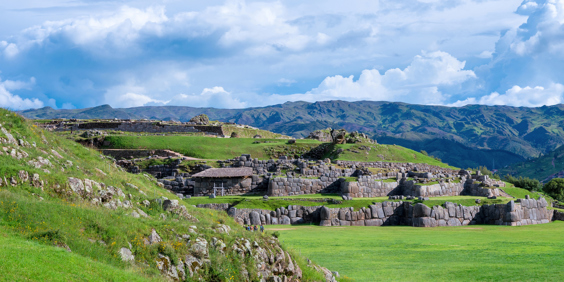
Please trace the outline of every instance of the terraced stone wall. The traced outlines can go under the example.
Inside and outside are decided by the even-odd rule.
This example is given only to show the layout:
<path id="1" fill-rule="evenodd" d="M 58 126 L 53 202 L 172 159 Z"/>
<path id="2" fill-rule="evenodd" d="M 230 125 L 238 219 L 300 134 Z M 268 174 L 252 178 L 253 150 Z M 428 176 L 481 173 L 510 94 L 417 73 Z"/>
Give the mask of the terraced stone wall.
<path id="1" fill-rule="evenodd" d="M 263 225 L 276 224 L 318 224 L 322 226 L 402 226 L 425 227 L 452 226 L 461 226 L 478 224 L 520 226 L 524 225 L 548 223 L 553 219 L 553 210 L 547 210 L 548 203 L 542 198 L 538 200 L 532 199 L 521 199 L 504 204 L 476 206 L 463 206 L 448 202 L 440 206 L 428 207 L 421 203 L 414 204 L 410 202 L 392 202 L 388 201 L 374 204 L 356 211 L 352 208 L 328 208 L 324 206 L 315 206 L 311 207 L 291 205 L 286 208 L 279 208 L 274 211 L 257 209 L 238 209 L 234 207 L 230 207 L 226 204 L 220 206 L 200 205 L 198 207 L 226 210 L 228 214 L 241 224 Z M 564 216 L 558 214 L 554 219 L 563 220 Z"/>
<path id="2" fill-rule="evenodd" d="M 341 183 L 344 182 L 344 178 L 330 177 L 325 177 L 325 176 L 318 179 L 297 178 L 287 177 L 277 177 L 269 179 L 268 187 L 266 195 L 271 196 L 287 196 L 322 193 L 339 193 L 341 189 Z"/>
<path id="3" fill-rule="evenodd" d="M 165 124 L 149 122 L 93 122 L 89 123 L 83 123 L 73 124 L 69 126 L 63 126 L 56 129 L 57 131 L 84 130 L 108 130 L 110 129 L 119 131 L 132 132 L 164 133 L 192 133 L 203 132 L 212 135 L 224 135 L 223 128 L 222 126 L 209 126 Z"/>

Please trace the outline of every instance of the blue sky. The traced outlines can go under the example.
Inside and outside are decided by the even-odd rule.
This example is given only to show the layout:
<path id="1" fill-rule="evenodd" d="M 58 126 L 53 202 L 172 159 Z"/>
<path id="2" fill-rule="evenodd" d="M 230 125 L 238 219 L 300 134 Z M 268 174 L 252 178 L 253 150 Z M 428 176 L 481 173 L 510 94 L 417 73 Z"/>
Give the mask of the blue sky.
<path id="1" fill-rule="evenodd" d="M 0 107 L 23 109 L 50 106 L 54 108 L 81 108 L 107 104 L 117 107 L 130 107 L 148 105 L 176 105 L 200 107 L 236 108 L 272 105 L 290 101 L 355 100 L 398 101 L 411 103 L 459 106 L 470 104 L 537 106 L 564 103 L 564 0 L 373 0 L 343 1 L 323 0 L 253 1 L 231 0 L 224 1 L 160 0 L 155 1 L 53 0 L 21 0 L 0 2 Z"/>

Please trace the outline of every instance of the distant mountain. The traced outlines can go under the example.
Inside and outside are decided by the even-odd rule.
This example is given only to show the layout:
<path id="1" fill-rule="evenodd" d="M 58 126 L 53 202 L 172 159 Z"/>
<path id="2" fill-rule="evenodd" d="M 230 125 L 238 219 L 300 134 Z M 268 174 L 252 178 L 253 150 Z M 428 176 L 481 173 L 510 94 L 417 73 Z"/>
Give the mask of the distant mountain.
<path id="1" fill-rule="evenodd" d="M 484 151 L 495 156 L 495 163 L 504 164 L 522 157 L 527 159 L 547 153 L 564 144 L 564 105 L 546 106 L 535 108 L 500 106 L 469 105 L 464 107 L 454 107 L 419 105 L 401 103 L 362 101 L 354 102 L 336 101 L 312 102 L 292 102 L 266 107 L 242 109 L 223 109 L 182 107 L 168 106 L 115 109 L 107 105 L 87 109 L 67 110 L 57 110 L 46 108 L 21 112 L 25 117 L 39 119 L 64 118 L 113 118 L 152 119 L 188 121 L 191 117 L 203 113 L 207 114 L 211 119 L 250 125 L 274 132 L 297 137 L 305 137 L 310 131 L 331 127 L 364 132 L 379 140 L 405 140 L 403 145 L 418 150 L 425 144 L 430 145 L 443 143 L 446 147 L 435 146 L 432 153 L 452 165 L 465 167 L 464 154 L 471 155 L 472 162 L 492 168 L 492 158 L 482 159 L 480 151 Z M 461 144 L 466 148 L 478 149 L 474 152 L 462 149 L 455 151 L 446 144 Z M 446 160 L 452 157 L 453 164 Z M 513 153 L 508 155 L 501 151 Z M 432 141 L 436 139 L 444 141 Z"/>
<path id="2" fill-rule="evenodd" d="M 548 182 L 550 179 L 558 177 L 564 177 L 564 145 L 540 157 L 525 161 L 512 164 L 499 170 L 498 174 L 502 176 L 509 174 L 516 176 L 520 176 L 539 179 L 544 182 Z"/>
<path id="3" fill-rule="evenodd" d="M 497 169 L 519 162 L 526 161 L 523 157 L 507 151 L 499 150 L 491 150 L 471 148 L 463 145 L 455 141 L 444 139 L 431 139 L 423 141 L 413 141 L 405 139 L 384 136 L 378 139 L 378 142 L 382 144 L 393 144 L 409 148 L 416 151 L 425 151 L 432 156 L 437 157 L 446 163 L 454 165 L 463 168 L 477 168 L 480 166 L 486 166 L 491 169 Z"/>

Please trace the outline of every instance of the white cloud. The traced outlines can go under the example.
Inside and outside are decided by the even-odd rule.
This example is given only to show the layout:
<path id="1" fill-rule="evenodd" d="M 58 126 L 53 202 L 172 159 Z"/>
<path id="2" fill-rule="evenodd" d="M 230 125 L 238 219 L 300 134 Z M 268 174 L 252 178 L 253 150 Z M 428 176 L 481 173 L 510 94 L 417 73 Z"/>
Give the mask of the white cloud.
<path id="1" fill-rule="evenodd" d="M 282 78 L 277 81 L 278 86 L 291 86 L 291 85 L 296 83 L 298 81 L 296 81 L 292 79 L 291 79 Z"/>
<path id="2" fill-rule="evenodd" d="M 146 95 L 129 92 L 118 96 L 114 98 L 111 102 L 112 106 L 123 108 L 143 106 L 150 103 L 163 103 L 164 101 L 155 100 Z"/>
<path id="3" fill-rule="evenodd" d="M 198 95 L 194 95 L 180 94 L 173 97 L 170 101 L 166 103 L 169 105 L 183 105 L 197 107 L 202 107 L 206 106 L 218 108 L 243 108 L 248 106 L 247 102 L 243 102 L 235 97 L 229 92 L 228 92 L 222 87 L 216 86 L 211 88 L 206 88 Z"/>
<path id="4" fill-rule="evenodd" d="M 471 98 L 453 103 L 449 106 L 462 106 L 470 104 L 499 105 L 504 105 L 522 107 L 520 106 L 531 107 L 537 107 L 545 105 L 549 106 L 564 103 L 564 85 L 555 83 L 546 88 L 540 86 L 530 87 L 529 86 L 522 88 L 518 86 L 514 86 L 506 91 L 503 95 L 496 92 L 490 94 L 479 98 Z"/>
<path id="5" fill-rule="evenodd" d="M 319 86 L 304 94 L 282 95 L 273 95 L 270 101 L 282 102 L 286 100 L 299 101 L 297 100 L 313 101 L 339 99 L 346 100 L 373 100 L 402 101 L 406 102 L 440 104 L 445 102 L 446 96 L 438 90 L 441 86 L 457 85 L 476 77 L 472 70 L 464 70 L 465 63 L 458 60 L 446 52 L 438 51 L 415 56 L 411 64 L 404 69 L 391 69 L 382 74 L 376 69 L 363 70 L 357 81 L 353 75 L 345 77 L 338 75 L 325 78 Z"/>
<path id="6" fill-rule="evenodd" d="M 116 12 L 112 13 L 86 17 L 81 17 L 59 21 L 48 21 L 42 24 L 28 28 L 22 32 L 21 36 L 17 38 L 18 44 L 25 48 L 29 48 L 36 44 L 41 45 L 49 43 L 50 38 L 64 38 L 79 46 L 97 53 L 111 54 L 111 50 L 103 50 L 106 49 L 113 49 L 131 51 L 132 43 L 139 38 L 141 32 L 144 31 L 158 34 L 161 29 L 160 24 L 168 20 L 165 14 L 164 7 L 150 7 L 143 10 L 124 6 Z M 15 56 L 18 52 L 18 46 L 11 44 L 6 47 L 5 53 L 13 45 L 9 52 Z"/>
<path id="7" fill-rule="evenodd" d="M 168 103 L 165 101 L 154 99 L 145 94 L 146 90 L 144 87 L 136 85 L 133 80 L 128 82 L 128 83 L 114 87 L 110 88 L 104 95 L 105 99 L 105 103 L 109 104 L 114 107 L 122 108 L 135 107 L 143 106 L 150 103 L 163 104 Z"/>
<path id="8" fill-rule="evenodd" d="M 38 78 L 40 93 L 56 93 L 40 99 L 46 101 L 53 97 L 62 103 L 84 107 L 106 102 L 115 106 L 132 106 L 178 102 L 183 105 L 231 107 L 251 106 L 285 102 L 287 100 L 368 99 L 440 104 L 456 100 L 464 85 L 476 77 L 472 70 L 477 58 L 491 58 L 493 45 L 500 31 L 520 25 L 526 17 L 513 14 L 520 0 L 479 0 L 354 1 L 343 6 L 343 1 L 267 1 L 222 0 L 187 4 L 176 1 L 163 1 L 163 7 L 147 7 L 149 1 L 139 2 L 126 1 L 129 6 L 118 7 L 110 0 L 89 13 L 60 14 L 53 20 L 31 27 L 0 42 L 0 64 L 7 62 L 12 68 L 8 77 L 14 79 L 32 75 Z M 272 96 L 266 92 L 282 93 L 309 84 L 309 89 L 296 90 L 301 94 Z M 420 54 L 422 49 L 447 51 Z M 89 81 L 88 87 L 80 86 L 82 81 Z M 537 8 L 520 9 L 533 13 Z M 363 70 L 359 77 L 348 76 Z M 219 85 L 223 88 L 207 88 L 211 85 Z M 540 83 L 519 85 L 548 85 Z M 0 10 L 0 24 L 4 21 Z"/>
<path id="9" fill-rule="evenodd" d="M 476 57 L 484 59 L 487 59 L 492 58 L 493 54 L 493 52 L 492 51 L 488 51 L 486 50 L 484 51 L 478 55 Z"/>
<path id="10" fill-rule="evenodd" d="M 12 89 L 15 90 L 24 88 L 28 84 L 24 82 L 14 81 L 4 81 L 0 80 L 0 107 L 16 110 L 19 110 L 33 108 L 41 108 L 44 104 L 40 100 L 36 99 L 24 99 L 17 95 L 10 93 L 8 89 Z"/>

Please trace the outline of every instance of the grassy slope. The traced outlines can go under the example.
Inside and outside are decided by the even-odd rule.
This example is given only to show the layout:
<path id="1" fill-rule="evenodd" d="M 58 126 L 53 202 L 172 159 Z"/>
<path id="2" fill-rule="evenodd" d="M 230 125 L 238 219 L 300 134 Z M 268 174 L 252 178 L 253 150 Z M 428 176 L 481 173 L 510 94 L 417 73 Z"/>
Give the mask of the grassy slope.
<path id="1" fill-rule="evenodd" d="M 149 278 L 162 279 L 157 270 L 155 260 L 159 253 L 165 253 L 173 259 L 188 253 L 191 243 L 177 240 L 177 234 L 188 234 L 190 226 L 197 226 L 199 235 L 210 242 L 212 236 L 223 240 L 227 246 L 232 246 L 237 238 L 244 238 L 266 244 L 268 236 L 246 232 L 226 214 L 214 211 L 187 207 L 189 213 L 200 220 L 196 223 L 181 219 L 176 215 L 165 213 L 158 204 L 145 207 L 136 203 L 165 196 L 171 199 L 178 198 L 167 190 L 159 188 L 154 180 L 142 175 L 134 175 L 122 171 L 103 158 L 98 152 L 84 147 L 74 142 L 43 131 L 10 112 L 0 109 L 0 122 L 15 138 L 37 143 L 37 147 L 17 147 L 30 155 L 20 161 L 5 154 L 0 155 L 0 175 L 9 179 L 17 176 L 18 171 L 24 170 L 32 174 L 37 172 L 45 183 L 44 190 L 25 184 L 14 186 L 0 186 L 0 229 L 4 233 L 17 235 L 7 246 L 18 246 L 18 240 L 28 239 L 34 245 L 52 246 L 57 243 L 63 243 L 69 246 L 73 253 L 71 259 L 82 257 L 82 262 L 91 261 L 99 262 L 91 268 L 104 267 L 109 271 L 100 273 L 102 278 L 93 280 L 112 280 L 112 273 L 131 273 L 132 280 Z M 67 177 L 87 178 L 122 189 L 126 195 L 131 194 L 131 201 L 135 207 L 144 210 L 151 218 L 134 218 L 128 215 L 131 211 L 120 209 L 114 211 L 89 204 L 70 192 L 67 182 Z M 251 258 L 241 260 L 229 254 L 225 256 L 210 248 L 211 267 L 206 275 L 214 275 L 214 279 L 227 280 L 230 276 L 242 280 L 240 266 L 244 264 L 251 268 L 254 264 Z M 128 247 L 130 242 L 138 264 L 146 264 L 150 267 L 138 268 L 122 262 L 118 252 L 120 248 Z M 50 173 L 31 167 L 27 162 L 40 156 L 49 159 L 54 166 L 48 167 Z M 164 241 L 160 244 L 148 245 L 143 244 L 143 238 L 147 238 L 153 227 Z M 318 280 L 320 276 L 305 265 L 301 265 L 304 272 L 304 280 Z M 212 230 L 220 222 L 232 227 L 230 235 L 216 233 Z M 41 272 L 50 273 L 51 265 L 38 263 L 35 267 Z M 16 250 L 9 248 L 0 249 L 0 257 L 9 257 Z M 25 260 L 34 261 L 35 253 L 21 253 Z M 131 183 L 138 187 L 146 196 L 125 184 Z M 17 262 L 5 262 L 6 267 L 17 267 Z M 54 157 L 51 148 L 55 149 L 63 158 Z M 161 213 L 167 214 L 167 220 L 158 219 Z M 79 265 L 68 268 L 69 273 L 78 269 Z M 85 268 L 84 276 L 88 278 L 90 269 Z M 101 168 L 107 175 L 98 172 L 95 168 Z M 63 264 L 61 271 L 66 271 Z M 8 147 L 15 147 L 11 145 L 2 145 Z M 6 137 L 1 132 L 0 137 Z M 72 166 L 66 161 L 72 161 Z M 249 271 L 252 275 L 257 272 Z"/>
<path id="2" fill-rule="evenodd" d="M 268 155 L 264 148 L 279 146 L 286 146 L 289 148 L 314 147 L 322 143 L 311 140 L 299 140 L 294 144 L 287 144 L 288 140 L 274 139 L 260 139 L 261 142 L 269 141 L 269 143 L 252 144 L 258 139 L 248 138 L 223 138 L 203 137 L 181 136 L 110 136 L 105 139 L 111 141 L 111 148 L 122 149 L 169 149 L 183 154 L 187 156 L 205 159 L 227 159 L 246 154 L 251 154 L 252 158 L 268 159 Z"/>
<path id="3" fill-rule="evenodd" d="M 280 239 L 284 244 L 346 276 L 358 281 L 478 281 L 483 280 L 526 281 L 561 281 L 564 271 L 564 241 L 561 236 L 564 231 L 564 222 L 558 222 L 520 227 L 484 226 L 422 228 L 402 227 L 349 227 L 329 228 L 310 226 L 268 226 L 267 229 L 278 229 L 281 234 Z M 329 251 L 336 256 L 326 256 Z"/>
<path id="4" fill-rule="evenodd" d="M 346 150 L 338 156 L 337 160 L 364 161 L 364 162 L 377 161 L 409 162 L 414 163 L 424 163 L 432 165 L 457 169 L 433 158 L 403 147 L 395 145 L 382 145 L 380 144 L 376 145 L 354 144 L 345 144 L 343 145 L 337 145 L 335 149 L 341 149 Z M 366 150 L 360 150 L 360 146 L 368 146 L 372 148 L 370 151 Z M 360 153 L 352 152 L 354 150 Z M 352 151 L 347 151 L 348 148 Z"/>
<path id="5" fill-rule="evenodd" d="M 220 138 L 185 136 L 110 136 L 105 139 L 111 142 L 111 148 L 120 149 L 169 149 L 183 154 L 187 156 L 205 159 L 228 159 L 245 154 L 251 154 L 252 158 L 269 159 L 272 151 L 278 152 L 287 152 L 291 155 L 295 151 L 315 148 L 323 143 L 315 140 L 297 140 L 295 144 L 288 144 L 287 140 L 273 139 L 260 139 L 260 141 L 269 143 L 252 144 L 258 139 L 246 138 Z M 445 167 L 449 166 L 433 158 L 403 147 L 391 145 L 353 144 L 335 145 L 333 152 L 339 149 L 345 150 L 338 156 L 336 160 L 365 161 L 383 161 L 402 162 L 425 163 Z M 372 148 L 370 151 L 358 149 L 363 146 L 368 146 Z M 359 153 L 352 152 L 357 150 Z"/>
<path id="6" fill-rule="evenodd" d="M 270 139 L 283 138 L 287 138 L 289 139 L 290 137 L 285 135 L 279 134 L 264 130 L 259 129 L 241 128 L 238 127 L 233 125 L 225 125 L 223 126 L 224 132 L 225 134 L 230 136 L 232 132 L 236 132 L 237 133 L 239 138 L 252 138 L 256 135 L 260 135 L 263 138 Z"/>
<path id="7" fill-rule="evenodd" d="M 151 279 L 131 270 L 126 270 L 94 260 L 90 258 L 68 252 L 61 248 L 45 245 L 16 236 L 5 233 L 0 229 L 0 271 L 3 281 L 105 281 L 157 281 L 157 279 Z"/>

